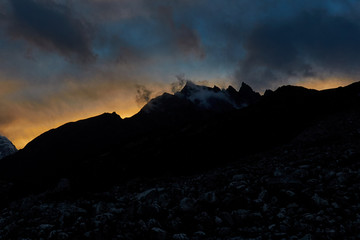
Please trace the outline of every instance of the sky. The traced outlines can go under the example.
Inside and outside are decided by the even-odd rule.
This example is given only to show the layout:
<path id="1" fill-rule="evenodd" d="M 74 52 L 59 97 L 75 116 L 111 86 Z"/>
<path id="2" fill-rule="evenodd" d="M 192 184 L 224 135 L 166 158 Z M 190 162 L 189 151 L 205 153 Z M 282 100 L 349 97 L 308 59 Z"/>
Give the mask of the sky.
<path id="1" fill-rule="evenodd" d="M 165 91 L 170 92 L 178 82 L 187 79 L 212 86 L 226 87 L 231 84 L 237 89 L 244 81 L 259 92 L 287 84 L 300 85 L 317 89 L 336 87 L 358 81 L 360 69 L 360 2 L 355 0 L 165 0 L 0 0 L 0 135 L 5 135 L 19 148 L 43 132 L 67 122 L 115 111 L 122 117 L 128 117 L 134 114 L 150 99 Z"/>

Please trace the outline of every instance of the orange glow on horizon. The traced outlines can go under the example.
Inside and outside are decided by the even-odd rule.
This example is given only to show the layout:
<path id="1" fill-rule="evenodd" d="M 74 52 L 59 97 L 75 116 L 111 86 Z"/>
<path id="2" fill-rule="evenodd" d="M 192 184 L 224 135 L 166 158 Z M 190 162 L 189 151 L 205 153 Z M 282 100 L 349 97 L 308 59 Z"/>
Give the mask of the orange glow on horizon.
<path id="1" fill-rule="evenodd" d="M 345 86 L 350 84 L 354 82 L 355 81 L 350 79 L 334 78 L 328 78 L 326 79 L 321 79 L 323 80 L 315 79 L 309 79 L 299 82 L 296 84 L 294 85 L 301 86 L 311 89 L 322 90 L 340 87 L 341 86 Z"/>
<path id="2" fill-rule="evenodd" d="M 135 97 L 136 91 L 132 85 L 124 86 L 109 85 L 105 83 L 101 85 L 96 84 L 92 85 L 90 84 L 85 87 L 76 85 L 71 85 L 62 92 L 57 95 L 51 95 L 44 101 L 39 103 L 35 102 L 22 101 L 12 102 L 3 109 L 3 114 L 9 114 L 10 118 L 9 122 L 2 122 L 0 126 L 0 134 L 5 136 L 11 140 L 18 149 L 22 148 L 33 139 L 43 133 L 51 129 L 56 128 L 68 122 L 80 120 L 99 115 L 105 112 L 116 112 L 122 119 L 130 117 L 137 113 L 142 107 L 136 101 Z M 296 83 L 296 85 L 319 90 L 334 88 L 347 85 L 355 81 L 350 79 L 331 78 L 322 80 L 316 79 L 307 79 Z M 150 86 L 152 93 L 151 98 L 161 95 L 164 91 L 170 92 L 170 85 L 157 83 Z M 216 85 L 222 87 L 226 85 L 223 81 L 208 81 L 200 83 L 207 85 Z M 3 96 L 9 91 L 15 91 L 20 87 L 17 85 L 10 85 L 6 92 L 0 92 Z"/>
<path id="3" fill-rule="evenodd" d="M 43 133 L 51 129 L 59 127 L 69 122 L 74 122 L 79 120 L 88 118 L 99 115 L 103 113 L 109 111 L 103 111 L 102 112 L 100 108 L 98 111 L 94 111 L 94 113 L 84 112 L 78 114 L 63 116 L 60 119 L 56 120 L 55 119 L 47 121 L 39 122 L 35 123 L 30 121 L 24 120 L 18 120 L 10 125 L 6 126 L 2 129 L 2 134 L 9 138 L 12 142 L 18 149 L 22 149 L 24 147 L 32 140 Z M 134 115 L 139 111 L 139 107 L 134 106 L 127 109 L 123 111 L 116 112 L 123 119 Z"/>

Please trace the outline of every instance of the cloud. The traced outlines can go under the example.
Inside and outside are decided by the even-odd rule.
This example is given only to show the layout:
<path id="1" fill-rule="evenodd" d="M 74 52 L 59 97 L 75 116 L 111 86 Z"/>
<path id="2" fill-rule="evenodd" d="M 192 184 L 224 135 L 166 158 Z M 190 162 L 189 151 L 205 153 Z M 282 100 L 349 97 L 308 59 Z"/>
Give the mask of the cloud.
<path id="1" fill-rule="evenodd" d="M 195 29 L 190 26 L 185 22 L 181 22 L 179 23 L 175 21 L 174 16 L 174 6 L 159 6 L 157 10 L 157 17 L 159 22 L 162 26 L 161 30 L 167 30 L 167 32 L 171 37 L 170 42 L 174 44 L 174 48 L 185 55 L 193 55 L 201 59 L 205 57 L 205 51 L 202 45 L 201 39 L 199 35 Z"/>
<path id="2" fill-rule="evenodd" d="M 200 59 L 205 57 L 205 52 L 202 46 L 201 41 L 199 36 L 195 30 L 190 28 L 185 25 L 181 25 L 180 27 L 175 30 L 176 42 L 178 46 L 180 51 L 185 52 L 183 53 L 193 54 L 199 58 L 201 58 Z"/>
<path id="3" fill-rule="evenodd" d="M 69 7 L 62 5 L 55 1 L 35 0 L 16 0 L 10 1 L 11 13 L 8 13 L 6 21 L 8 25 L 8 32 L 14 39 L 23 39 L 40 48 L 49 51 L 55 51 L 70 59 L 76 59 L 84 62 L 88 62 L 94 60 L 96 56 L 92 53 L 91 46 L 91 40 L 92 30 L 88 23 L 83 19 L 77 18 Z"/>
<path id="4" fill-rule="evenodd" d="M 279 21 L 275 20 L 259 24 L 255 27 L 244 41 L 245 57 L 240 62 L 236 75 L 239 80 L 253 83 L 258 86 L 271 86 L 271 84 L 279 84 L 294 81 L 298 81 L 304 78 L 323 78 L 329 76 L 355 76 L 360 73 L 359 63 L 360 59 L 360 26 L 357 20 L 350 17 L 339 15 L 332 15 L 323 10 L 314 11 L 308 12 L 304 12 L 287 21 Z"/>
<path id="5" fill-rule="evenodd" d="M 85 1 L 79 1 L 73 2 L 84 14 L 89 15 L 97 21 L 108 21 L 112 22 L 121 20 L 125 20 L 144 16 L 148 16 L 150 13 L 147 7 L 145 7 L 145 0 L 89 0 Z"/>
<path id="6" fill-rule="evenodd" d="M 176 75 L 176 77 L 177 81 L 172 83 L 171 84 L 171 92 L 174 93 L 178 92 L 187 84 L 185 83 L 192 80 L 186 78 L 185 75 L 186 74 L 178 74 L 180 75 Z"/>
<path id="7" fill-rule="evenodd" d="M 158 0 L 12 0 L 2 0 L 0 7 L 0 132 L 11 139 L 18 138 L 29 140 L 44 131 L 63 123 L 109 111 L 117 111 L 122 117 L 131 115 L 152 97 L 159 95 L 164 91 L 176 92 L 182 88 L 187 79 L 182 75 L 177 76 L 178 81 L 173 83 L 177 73 L 184 73 L 195 82 L 201 81 L 226 87 L 231 83 L 238 87 L 243 80 L 259 91 L 285 84 L 304 84 L 318 88 L 329 83 L 334 86 L 356 80 L 359 73 L 360 49 L 359 11 L 360 3 L 350 0 L 261 0 L 257 1 L 249 0 L 234 1 L 230 0 L 174 0 L 170 1 Z M 9 83 L 16 81 L 26 84 L 14 86 Z"/>
<path id="8" fill-rule="evenodd" d="M 139 106 L 141 106 L 150 101 L 151 97 L 152 91 L 147 88 L 146 86 L 137 84 L 136 87 L 137 88 L 136 91 L 137 92 L 136 97 L 136 102 L 137 102 Z"/>

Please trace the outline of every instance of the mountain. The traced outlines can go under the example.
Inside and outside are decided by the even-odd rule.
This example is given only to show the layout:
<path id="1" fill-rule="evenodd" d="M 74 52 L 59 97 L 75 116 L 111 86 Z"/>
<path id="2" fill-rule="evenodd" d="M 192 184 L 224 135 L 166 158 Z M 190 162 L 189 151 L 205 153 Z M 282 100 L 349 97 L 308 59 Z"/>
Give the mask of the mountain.
<path id="1" fill-rule="evenodd" d="M 314 126 L 320 121 L 332 115 L 347 114 L 347 111 L 356 111 L 359 104 L 360 82 L 342 88 L 320 91 L 291 86 L 284 86 L 262 97 L 244 83 L 238 92 L 231 87 L 225 90 L 196 85 L 189 81 L 180 92 L 173 94 L 166 93 L 152 100 L 131 118 L 123 119 L 115 113 L 111 114 L 106 113 L 95 117 L 67 124 L 47 132 L 34 139 L 22 150 L 0 161 L 0 177 L 18 182 L 27 189 L 37 188 L 41 189 L 52 187 L 62 178 L 67 178 L 76 186 L 83 189 L 109 185 L 114 182 L 121 182 L 139 176 L 154 176 L 187 174 L 223 165 L 229 162 L 236 161 L 249 154 L 265 151 L 290 142 L 305 130 Z"/>
<path id="2" fill-rule="evenodd" d="M 0 136 L 0 159 L 1 159 L 9 155 L 14 154 L 17 150 L 15 146 L 13 145 L 11 141 L 4 136 Z"/>
<path id="3" fill-rule="evenodd" d="M 234 109 L 239 109 L 256 102 L 260 99 L 260 94 L 253 91 L 251 87 L 244 83 L 242 83 L 241 87 L 238 92 L 231 86 L 226 89 L 221 89 L 215 86 L 212 88 L 204 86 L 200 86 L 188 81 L 184 87 L 180 92 L 176 93 L 175 92 L 175 96 L 186 99 L 190 101 L 196 105 L 200 109 L 206 109 L 218 112 L 225 112 Z"/>
<path id="4" fill-rule="evenodd" d="M 268 91 L 263 96 L 254 98 L 229 87 L 225 90 L 189 85 L 178 93 L 162 95 L 152 100 L 135 116 L 123 119 L 115 113 L 107 113 L 91 118 L 67 124 L 47 132 L 36 138 L 23 149 L 0 161 L 0 239 L 151 239 L 155 240 L 174 239 L 195 239 L 357 239 L 359 222 L 360 202 L 360 81 L 345 87 L 320 91 L 293 86 L 283 86 L 274 91 Z M 222 106 L 234 106 L 229 109 L 208 108 L 207 99 Z M 240 108 L 234 107 L 236 96 L 240 104 L 249 101 Z M 244 84 L 243 90 L 250 89 Z"/>
<path id="5" fill-rule="evenodd" d="M 187 118 L 191 121 L 203 117 L 207 117 L 211 115 L 228 112 L 245 107 L 259 101 L 261 97 L 260 94 L 252 90 L 251 87 L 243 83 L 238 92 L 233 87 L 229 86 L 226 90 L 218 88 L 217 86 L 211 87 L 197 85 L 188 80 L 182 90 L 173 94 L 166 93 L 149 101 L 133 118 L 147 118 L 147 121 L 154 117 L 157 121 L 165 120 L 161 123 L 164 124 L 174 121 L 184 122 Z"/>
<path id="6" fill-rule="evenodd" d="M 70 123 L 44 133 L 33 140 L 15 156 L 0 162 L 0 175 L 12 179 L 16 179 L 35 186 L 51 186 L 60 178 L 65 176 L 80 184 L 95 185 L 105 182 L 128 178 L 136 175 L 152 175 L 160 173 L 165 165 L 176 172 L 189 166 L 185 163 L 189 160 L 180 154 L 171 161 L 167 160 L 166 152 L 179 151 L 175 149 L 181 146 L 180 141 L 185 141 L 181 128 L 193 126 L 195 122 L 207 121 L 217 115 L 233 111 L 260 99 L 260 95 L 248 87 L 244 90 L 244 84 L 238 92 L 231 87 L 226 90 L 221 90 L 217 87 L 212 88 L 198 85 L 188 81 L 182 90 L 174 94 L 165 93 L 146 104 L 133 118 L 123 119 L 115 113 L 107 113 L 94 117 Z M 187 151 L 194 152 L 195 144 L 187 147 Z M 246 96 L 251 96 L 248 101 Z M 240 92 L 246 92 L 243 96 Z M 170 141 L 160 145 L 164 141 Z"/>

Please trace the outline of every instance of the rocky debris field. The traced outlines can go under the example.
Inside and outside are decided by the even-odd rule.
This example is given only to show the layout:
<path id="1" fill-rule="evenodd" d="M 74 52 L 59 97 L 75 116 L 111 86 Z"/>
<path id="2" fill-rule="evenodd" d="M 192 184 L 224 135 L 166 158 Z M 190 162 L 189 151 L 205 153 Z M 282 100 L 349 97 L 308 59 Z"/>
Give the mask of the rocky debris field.
<path id="1" fill-rule="evenodd" d="M 263 154 L 254 155 L 243 160 L 217 169 L 190 176 L 153 179 L 134 179 L 126 184 L 113 187 L 109 191 L 78 194 L 71 193 L 71 184 L 64 178 L 56 189 L 15 201 L 0 211 L 0 239 L 148 239 L 161 240 L 172 239 L 176 240 L 227 239 L 231 240 L 250 239 L 360 239 L 360 171 L 358 142 L 350 142 L 340 145 L 323 145 L 315 147 L 306 147 L 299 144 L 285 147 Z"/>

